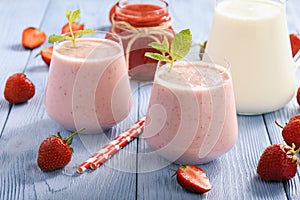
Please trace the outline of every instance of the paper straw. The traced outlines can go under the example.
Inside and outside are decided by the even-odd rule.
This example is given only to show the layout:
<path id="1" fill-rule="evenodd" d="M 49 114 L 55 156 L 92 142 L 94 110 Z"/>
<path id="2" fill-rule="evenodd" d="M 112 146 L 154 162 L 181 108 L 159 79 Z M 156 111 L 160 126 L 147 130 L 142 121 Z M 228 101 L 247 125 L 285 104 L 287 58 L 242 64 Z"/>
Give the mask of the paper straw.
<path id="1" fill-rule="evenodd" d="M 139 120 L 131 127 L 129 128 L 118 136 L 114 138 L 111 142 L 106 145 L 87 160 L 78 166 L 77 171 L 78 173 L 82 173 L 89 168 L 93 169 L 93 170 L 97 168 L 101 165 L 112 156 L 118 152 L 121 149 L 138 136 L 143 130 L 144 129 L 145 117 L 144 117 Z"/>

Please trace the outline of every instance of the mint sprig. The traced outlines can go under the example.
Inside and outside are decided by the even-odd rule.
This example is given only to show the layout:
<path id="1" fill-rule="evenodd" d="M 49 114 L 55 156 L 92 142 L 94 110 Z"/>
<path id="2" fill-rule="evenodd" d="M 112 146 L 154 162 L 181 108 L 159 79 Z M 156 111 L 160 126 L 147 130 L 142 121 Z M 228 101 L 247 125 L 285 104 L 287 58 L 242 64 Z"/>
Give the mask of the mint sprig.
<path id="1" fill-rule="evenodd" d="M 162 42 L 153 42 L 148 45 L 162 53 L 147 52 L 145 54 L 145 56 L 153 59 L 156 60 L 165 62 L 170 63 L 170 66 L 169 71 L 171 71 L 176 60 L 180 60 L 186 56 L 190 50 L 192 43 L 192 35 L 190 31 L 190 29 L 185 29 L 176 34 L 175 35 L 172 41 L 171 45 L 170 45 L 166 36 L 164 36 L 164 38 Z"/>
<path id="2" fill-rule="evenodd" d="M 84 35 L 88 34 L 92 34 L 96 32 L 96 30 L 92 29 L 77 30 L 75 34 L 74 33 L 72 29 L 72 23 L 77 19 L 80 17 L 80 9 L 76 10 L 73 12 L 67 9 L 66 12 L 66 17 L 68 21 L 70 32 L 71 36 L 63 35 L 59 35 L 53 34 L 49 36 L 48 41 L 49 43 L 60 42 L 58 41 L 68 40 L 72 41 L 73 47 L 76 48 L 76 39 Z"/>

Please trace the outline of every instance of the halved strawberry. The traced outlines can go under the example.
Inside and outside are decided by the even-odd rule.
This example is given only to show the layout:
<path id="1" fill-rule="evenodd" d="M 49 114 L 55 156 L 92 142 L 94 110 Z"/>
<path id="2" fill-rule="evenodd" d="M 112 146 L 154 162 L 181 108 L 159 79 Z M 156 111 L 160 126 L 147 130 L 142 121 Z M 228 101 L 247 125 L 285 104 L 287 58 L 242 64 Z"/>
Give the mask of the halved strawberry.
<path id="1" fill-rule="evenodd" d="M 295 56 L 300 49 L 300 35 L 298 34 L 292 33 L 288 36 L 290 37 L 290 40 L 292 51 L 293 58 Z"/>
<path id="2" fill-rule="evenodd" d="M 84 30 L 84 24 L 76 23 L 78 22 L 73 22 L 72 25 L 72 29 L 75 34 L 76 32 L 76 31 L 80 30 Z M 70 28 L 68 23 L 67 23 L 64 25 L 63 26 L 61 30 L 61 34 L 65 34 L 70 32 Z"/>
<path id="3" fill-rule="evenodd" d="M 42 31 L 34 27 L 29 27 L 25 29 L 24 29 L 22 33 L 22 43 L 23 47 L 29 49 L 33 49 L 38 47 L 43 44 L 46 40 L 47 36 L 46 36 L 45 32 Z"/>
<path id="4" fill-rule="evenodd" d="M 296 99 L 299 106 L 300 104 L 300 87 L 298 87 L 296 94 Z"/>
<path id="5" fill-rule="evenodd" d="M 40 53 L 41 56 L 44 62 L 49 66 L 50 64 L 53 50 L 53 46 L 49 46 L 51 47 L 47 47 L 43 49 Z"/>
<path id="6" fill-rule="evenodd" d="M 177 178 L 178 183 L 184 188 L 192 192 L 199 193 L 201 194 L 210 191 L 212 188 L 209 179 L 206 175 L 202 169 L 194 165 L 187 165 L 183 166 L 180 166 L 177 170 L 176 172 Z"/>

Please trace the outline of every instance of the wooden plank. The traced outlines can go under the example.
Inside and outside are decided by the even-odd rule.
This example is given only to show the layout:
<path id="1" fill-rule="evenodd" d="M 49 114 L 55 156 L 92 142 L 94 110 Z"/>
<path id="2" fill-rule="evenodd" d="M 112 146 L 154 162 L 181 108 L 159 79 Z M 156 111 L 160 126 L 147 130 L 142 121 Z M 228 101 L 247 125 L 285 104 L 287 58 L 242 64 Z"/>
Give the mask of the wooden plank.
<path id="1" fill-rule="evenodd" d="M 40 58 L 33 58 L 43 47 L 50 45 L 45 43 L 42 47 L 33 51 L 28 62 L 26 73 L 36 85 L 36 94 L 34 98 L 25 104 L 14 106 L 10 114 L 2 137 L 0 141 L 0 163 L 7 167 L 0 169 L 0 199 L 60 199 L 64 197 L 70 199 L 117 199 L 121 193 L 123 199 L 134 199 L 136 194 L 136 177 L 134 173 L 129 173 L 136 169 L 136 142 L 133 142 L 108 161 L 98 170 L 78 176 L 75 172 L 78 165 L 107 143 L 107 141 L 102 138 L 111 139 L 130 126 L 137 120 L 137 83 L 131 82 L 132 90 L 136 92 L 133 95 L 133 107 L 131 112 L 127 119 L 123 121 L 103 135 L 95 135 L 88 138 L 81 136 L 74 138 L 73 144 L 75 151 L 71 163 L 64 169 L 48 173 L 44 173 L 38 168 L 36 163 L 38 147 L 42 140 L 49 135 L 59 131 L 65 136 L 70 133 L 49 118 L 45 111 L 43 102 L 48 72 L 48 68 Z M 30 14 L 29 21 L 32 18 L 40 22 L 43 18 L 41 29 L 45 31 L 48 35 L 52 33 L 59 33 L 62 25 L 66 22 L 65 17 L 65 8 L 71 9 L 82 8 L 82 18 L 89 23 L 97 21 L 113 2 L 106 1 L 102 3 L 103 7 L 97 7 L 99 1 L 89 1 L 89 3 L 83 3 L 79 0 L 70 2 L 55 0 L 50 3 L 46 11 L 41 6 L 36 8 L 46 15 Z M 22 5 L 16 3 L 13 11 L 21 9 Z M 91 141 L 95 142 L 92 144 L 88 143 Z M 30 3 L 27 5 L 32 5 L 35 3 Z M 83 11 L 88 9 L 88 13 Z M 25 25 L 30 22 L 26 21 Z M 101 25 L 101 19 L 99 25 Z"/>
<path id="2" fill-rule="evenodd" d="M 283 125 L 288 122 L 291 117 L 295 115 L 300 113 L 300 108 L 297 102 L 295 96 L 288 105 L 287 105 L 283 108 L 275 112 L 269 113 L 264 115 L 265 122 L 266 124 L 271 142 L 274 144 L 280 143 L 281 144 L 285 144 L 284 140 L 281 133 L 282 129 L 278 127 L 275 123 L 275 119 L 276 120 Z M 300 199 L 300 191 L 295 188 L 300 188 L 300 177 L 298 172 L 295 177 L 292 179 L 283 183 L 287 193 L 288 198 L 292 200 L 296 200 Z M 300 80 L 299 77 L 298 80 Z"/>
<path id="3" fill-rule="evenodd" d="M 12 1 L 5 0 L 1 2 L 1 12 L 0 19 L 2 28 L 0 40 L 0 55 L 1 53 L 0 62 L 0 89 L 1 93 L 0 98 L 0 130 L 2 131 L 4 124 L 5 126 L 6 119 L 10 111 L 11 106 L 4 98 L 3 93 L 6 80 L 11 74 L 19 72 L 23 72 L 27 64 L 29 55 L 31 54 L 31 51 L 23 48 L 21 44 L 22 31 L 29 26 L 37 27 L 37 28 L 41 27 L 42 18 L 47 6 L 48 1 L 39 1 L 31 0 L 26 2 Z M 30 12 L 35 13 L 35 15 L 31 15 Z M 2 133 L 0 131 L 0 138 Z"/>
<path id="4" fill-rule="evenodd" d="M 37 150 L 40 143 L 45 137 L 59 130 L 65 135 L 70 134 L 49 118 L 44 110 L 43 97 L 47 79 L 48 69 L 40 58 L 33 58 L 41 49 L 50 44 L 45 44 L 41 47 L 32 51 L 24 50 L 20 45 L 21 31 L 29 25 L 40 27 L 48 34 L 60 32 L 61 25 L 66 23 L 64 13 L 66 8 L 73 9 L 80 8 L 82 12 L 82 21 L 89 27 L 104 30 L 109 30 L 108 13 L 113 1 L 66 1 L 54 0 L 47 6 L 48 2 L 35 0 L 10 2 L 3 0 L 0 5 L 10 6 L 2 9 L 0 19 L 3 24 L 3 34 L 0 40 L 0 72 L 0 90 L 4 87 L 6 77 L 11 73 L 25 70 L 26 74 L 36 83 L 37 93 L 35 97 L 27 103 L 15 106 L 10 111 L 9 104 L 0 96 L 0 131 L 5 123 L 9 112 L 9 117 L 3 135 L 0 140 L 0 165 L 5 167 L 0 167 L 0 199 L 60 199 L 64 198 L 83 199 L 243 199 L 299 199 L 299 193 L 296 188 L 299 187 L 299 176 L 292 180 L 284 183 L 267 183 L 260 180 L 257 176 L 255 170 L 259 156 L 266 146 L 270 144 L 268 133 L 275 133 L 271 138 L 272 143 L 280 141 L 279 130 L 273 125 L 273 120 L 277 119 L 283 122 L 291 115 L 300 112 L 299 108 L 294 101 L 285 108 L 277 112 L 262 116 L 239 116 L 239 141 L 230 152 L 215 161 L 201 166 L 209 176 L 214 187 L 212 191 L 203 195 L 195 195 L 184 190 L 178 185 L 169 168 L 177 168 L 177 165 L 166 165 L 160 169 L 153 170 L 153 167 L 165 164 L 165 160 L 157 156 L 149 158 L 141 155 L 150 151 L 142 137 L 130 144 L 107 162 L 104 166 L 93 172 L 89 171 L 79 176 L 75 172 L 75 167 L 106 143 L 103 138 L 95 136 L 87 138 L 77 136 L 74 140 L 75 151 L 73 159 L 69 165 L 64 169 L 49 173 L 42 173 L 36 165 Z M 190 26 L 196 42 L 202 42 L 207 36 L 212 9 L 214 1 L 194 0 L 188 3 L 184 0 L 178 0 L 170 5 L 170 13 L 175 16 L 173 24 L 176 31 Z M 134 107 L 127 119 L 105 133 L 106 138 L 111 139 L 146 113 L 151 89 L 151 83 L 141 83 L 131 82 L 134 96 Z M 289 1 L 288 10 L 293 10 L 294 15 L 299 19 L 299 13 L 295 12 L 299 6 L 299 1 Z M 296 30 L 298 24 L 289 26 L 291 30 Z M 294 22 L 295 18 L 289 16 L 288 21 Z M 135 155 L 138 147 L 138 162 Z M 286 197 L 283 185 L 284 185 L 288 194 Z M 264 122 L 268 125 L 266 130 Z M 134 173 L 138 168 L 138 174 Z"/>
<path id="5" fill-rule="evenodd" d="M 239 138 L 237 143 L 231 151 L 215 161 L 204 165 L 200 165 L 206 172 L 210 178 L 214 188 L 212 191 L 202 196 L 192 194 L 181 189 L 174 178 L 171 178 L 170 167 L 174 168 L 179 167 L 173 164 L 167 166 L 165 160 L 158 156 L 149 158 L 142 156 L 151 150 L 141 137 L 139 141 L 139 156 L 138 165 L 139 169 L 138 184 L 138 198 L 145 199 L 211 199 L 282 199 L 287 199 L 282 183 L 268 183 L 263 181 L 257 176 L 256 169 L 259 158 L 264 148 L 270 144 L 268 133 L 265 127 L 263 116 L 257 116 L 238 116 L 239 128 Z M 194 34 L 197 41 L 205 39 L 209 26 L 209 14 L 203 14 L 202 9 L 212 12 L 213 7 L 212 4 L 204 3 L 192 2 L 193 8 L 189 7 L 185 2 L 177 0 L 173 5 L 170 1 L 170 12 L 174 18 L 173 26 L 176 31 L 185 28 L 185 26 L 194 28 L 198 32 Z M 150 93 L 151 87 L 141 89 L 141 108 L 140 115 L 144 115 L 148 105 L 149 91 Z M 202 5 L 201 9 L 197 9 L 195 5 Z M 192 13 L 190 16 L 184 13 Z M 166 165 L 160 169 L 157 167 Z M 203 23 L 198 22 L 203 19 Z"/>
<path id="6" fill-rule="evenodd" d="M 138 177 L 138 197 L 145 199 L 150 199 L 154 197 L 158 199 L 239 199 L 260 199 L 263 197 L 266 199 L 286 199 L 285 192 L 282 183 L 268 183 L 260 180 L 256 173 L 256 168 L 259 157 L 265 146 L 269 144 L 269 139 L 261 116 L 238 116 L 239 130 L 239 138 L 237 144 L 226 154 L 214 161 L 203 165 L 199 165 L 206 173 L 210 178 L 213 187 L 212 191 L 201 196 L 193 194 L 182 189 L 177 183 L 175 178 L 171 178 L 172 173 L 169 168 L 179 168 L 176 164 L 167 165 L 164 159 L 158 156 L 149 158 L 146 156 L 139 156 L 139 167 L 140 173 Z M 149 152 L 149 148 L 142 138 L 139 139 L 139 154 L 141 154 Z M 160 169 L 159 166 L 166 166 Z M 276 195 L 274 197 L 274 191 L 276 191 Z"/>
<path id="7" fill-rule="evenodd" d="M 2 34 L 0 40 L 0 53 L 1 51 L 0 66 L 1 75 L 0 78 L 0 91 L 3 91 L 6 79 L 10 75 L 17 72 L 23 72 L 27 66 L 28 58 L 32 51 L 23 48 L 21 44 L 22 30 L 29 26 L 41 27 L 42 18 L 47 7 L 49 1 L 40 1 L 30 0 L 25 2 L 19 1 L 2 1 L 0 6 L 7 6 L 1 9 L 0 21 L 2 22 Z M 25 186 L 24 183 L 25 181 L 24 168 L 29 166 L 23 164 L 25 159 L 24 154 L 19 156 L 19 163 L 11 162 L 12 160 L 7 158 L 11 155 L 12 151 L 15 156 L 27 151 L 29 147 L 27 141 L 29 140 L 34 141 L 31 133 L 29 139 L 23 138 L 22 132 L 32 133 L 32 129 L 26 129 L 26 120 L 27 118 L 26 113 L 31 111 L 29 106 L 22 113 L 20 113 L 23 118 L 20 122 L 10 118 L 13 125 L 11 130 L 2 131 L 4 136 L 15 138 L 9 142 L 3 137 L 0 141 L 1 142 L 0 157 L 2 166 L 0 170 L 1 176 L 0 180 L 1 184 L 0 189 L 0 199 L 23 199 Z M 5 124 L 7 115 L 12 113 L 10 105 L 4 99 L 1 94 L 0 101 L 0 124 L 1 130 Z M 32 102 L 19 105 L 13 106 L 13 110 L 18 110 L 26 105 L 34 103 L 35 99 L 30 101 Z M 22 131 L 19 127 L 24 126 L 25 129 Z M 29 14 L 34 12 L 34 15 Z M 20 138 L 17 139 L 17 134 Z M 16 173 L 17 170 L 21 173 Z M 21 149 L 20 146 L 24 146 Z"/>
<path id="8" fill-rule="evenodd" d="M 294 96 L 292 100 L 283 108 L 275 112 L 269 113 L 264 115 L 265 122 L 271 142 L 272 144 L 279 143 L 285 143 L 282 136 L 281 132 L 281 128 L 280 128 L 273 122 L 276 120 L 283 125 L 288 122 L 291 117 L 295 115 L 300 113 L 300 107 L 296 100 L 296 96 Z M 297 8 L 300 8 L 300 1 L 287 1 L 287 19 L 289 31 L 295 33 L 299 32 L 300 24 L 299 22 L 300 16 L 299 12 L 297 12 Z M 295 188 L 300 188 L 300 177 L 298 172 L 295 177 L 288 181 L 284 182 L 284 185 L 288 198 L 292 200 L 296 200 L 300 199 L 300 191 Z M 300 84 L 300 73 L 299 69 L 295 69 L 295 74 L 297 81 L 297 88 Z M 278 94 L 280 96 L 280 90 Z"/>

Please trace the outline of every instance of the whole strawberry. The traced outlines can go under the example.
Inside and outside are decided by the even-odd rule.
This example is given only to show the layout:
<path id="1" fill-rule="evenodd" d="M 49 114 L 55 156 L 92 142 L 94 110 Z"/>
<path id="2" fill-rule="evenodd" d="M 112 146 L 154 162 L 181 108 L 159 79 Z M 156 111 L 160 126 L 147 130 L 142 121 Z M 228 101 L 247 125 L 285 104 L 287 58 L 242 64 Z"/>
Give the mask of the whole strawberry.
<path id="1" fill-rule="evenodd" d="M 284 127 L 277 122 L 276 123 L 279 127 L 283 128 L 282 131 L 282 136 L 287 145 L 292 146 L 293 144 L 295 145 L 295 149 L 299 149 L 300 147 L 300 119 L 297 119 L 298 116 L 297 115 L 293 117 L 290 120 Z"/>
<path id="2" fill-rule="evenodd" d="M 212 187 L 208 178 L 202 169 L 194 165 L 184 165 L 186 166 L 181 166 L 177 169 L 176 173 L 177 177 L 177 182 L 185 189 L 195 193 L 199 193 L 201 194 L 210 191 Z"/>
<path id="3" fill-rule="evenodd" d="M 67 165 L 70 161 L 72 157 L 73 150 L 70 146 L 72 143 L 73 137 L 81 131 L 84 129 L 81 129 L 64 138 L 63 139 L 58 131 L 57 136 L 50 136 L 45 139 L 41 144 L 39 148 L 37 162 L 40 169 L 46 172 L 51 171 L 62 168 Z"/>
<path id="4" fill-rule="evenodd" d="M 33 97 L 35 93 L 35 87 L 33 83 L 27 78 L 25 74 L 21 73 L 16 73 L 12 75 L 7 79 L 4 90 L 4 96 L 7 101 L 13 104 L 15 104 L 22 103 L 27 101 Z"/>
<path id="5" fill-rule="evenodd" d="M 295 146 L 290 147 L 290 146 L 282 144 L 273 144 L 266 148 L 259 160 L 259 162 L 257 168 L 257 172 L 260 177 L 264 180 L 269 181 L 285 181 L 290 179 L 294 177 L 297 171 L 298 160 L 297 155 L 299 152 L 299 150 L 296 151 L 294 150 Z"/>
<path id="6" fill-rule="evenodd" d="M 297 115 L 292 116 L 289 121 L 290 122 L 294 120 L 298 120 L 296 119 L 300 120 L 300 114 L 295 114 Z"/>

